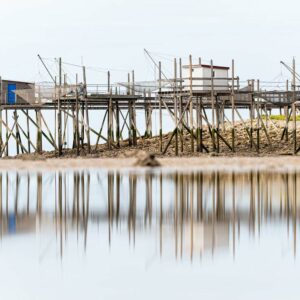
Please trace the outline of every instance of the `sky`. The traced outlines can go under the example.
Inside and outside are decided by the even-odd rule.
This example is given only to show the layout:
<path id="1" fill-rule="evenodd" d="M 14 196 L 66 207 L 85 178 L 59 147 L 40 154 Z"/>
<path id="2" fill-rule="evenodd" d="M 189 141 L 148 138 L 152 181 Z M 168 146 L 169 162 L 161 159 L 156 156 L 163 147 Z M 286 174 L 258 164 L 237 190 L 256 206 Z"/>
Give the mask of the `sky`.
<path id="1" fill-rule="evenodd" d="M 137 81 L 154 79 L 153 65 L 142 49 L 147 49 L 156 61 L 161 60 L 165 70 L 170 72 L 173 57 L 181 57 L 185 63 L 191 53 L 195 62 L 200 56 L 205 63 L 213 58 L 215 64 L 231 66 L 231 59 L 235 59 L 237 75 L 244 79 L 274 80 L 289 75 L 280 64 L 281 59 L 290 65 L 293 56 L 297 57 L 300 46 L 298 35 L 300 20 L 298 13 L 300 9 L 300 2 L 295 0 L 278 1 L 274 0 L 213 0 L 207 1 L 193 0 L 104 0 L 1 0 L 0 9 L 0 75 L 4 78 L 33 81 L 50 80 L 37 58 L 37 54 L 50 60 L 45 61 L 54 73 L 54 58 L 62 57 L 63 61 L 97 67 L 97 71 L 88 70 L 88 83 L 103 83 L 105 70 L 112 69 L 112 81 L 126 80 L 127 72 L 134 69 Z M 65 72 L 72 73 L 81 72 L 79 68 L 68 68 Z"/>

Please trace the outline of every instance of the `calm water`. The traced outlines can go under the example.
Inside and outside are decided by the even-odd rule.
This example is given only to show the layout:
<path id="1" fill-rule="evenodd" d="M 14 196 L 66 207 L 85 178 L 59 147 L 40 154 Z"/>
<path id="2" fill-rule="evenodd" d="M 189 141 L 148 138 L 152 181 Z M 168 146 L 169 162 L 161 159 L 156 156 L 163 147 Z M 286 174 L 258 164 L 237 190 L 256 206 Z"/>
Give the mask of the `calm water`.
<path id="1" fill-rule="evenodd" d="M 247 174 L 221 173 L 184 173 L 153 171 L 123 172 L 109 172 L 102 170 L 80 172 L 0 173 L 1 216 L 0 257 L 0 299 L 200 299 L 299 299 L 300 288 L 298 281 L 300 275 L 299 252 L 297 247 L 300 209 L 298 190 L 300 175 L 296 174 L 251 173 Z"/>

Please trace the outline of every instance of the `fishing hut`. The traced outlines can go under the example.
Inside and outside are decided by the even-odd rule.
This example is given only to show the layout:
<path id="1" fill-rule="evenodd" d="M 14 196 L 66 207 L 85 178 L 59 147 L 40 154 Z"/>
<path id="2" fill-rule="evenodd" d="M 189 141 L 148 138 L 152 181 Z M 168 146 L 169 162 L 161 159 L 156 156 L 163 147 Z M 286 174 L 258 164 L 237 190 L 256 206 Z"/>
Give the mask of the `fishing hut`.
<path id="1" fill-rule="evenodd" d="M 10 80 L 2 79 L 0 77 L 0 94 L 1 104 L 10 104 L 8 105 L 23 104 L 30 103 L 31 100 L 34 99 L 35 95 L 35 84 L 31 82 L 18 81 L 14 80 Z"/>
<path id="2" fill-rule="evenodd" d="M 291 67 L 283 63 L 292 78 L 284 82 L 280 89 L 267 89 L 260 80 L 241 81 L 236 72 L 234 59 L 229 66 L 217 65 L 211 60 L 209 64 L 203 64 L 199 58 L 196 62 L 191 55 L 185 63 L 180 59 L 174 59 L 172 65 L 172 74 L 167 76 L 162 62 L 155 60 L 149 52 L 144 50 L 154 67 L 155 77 L 153 81 L 146 82 L 136 80 L 134 71 L 128 73 L 125 81 L 114 83 L 108 70 L 106 83 L 88 84 L 85 66 L 76 66 L 81 69 L 72 77 L 76 79 L 71 82 L 63 70 L 64 61 L 60 58 L 55 60 L 59 74 L 52 74 L 43 58 L 38 56 L 51 81 L 47 83 L 37 83 L 1 80 L 0 131 L 0 156 L 10 156 L 9 145 L 15 140 L 16 154 L 49 151 L 53 151 L 58 157 L 68 152 L 76 155 L 97 153 L 101 145 L 112 151 L 127 147 L 144 147 L 148 144 L 152 145 L 151 151 L 161 155 L 176 155 L 191 153 L 232 152 L 247 151 L 259 154 L 262 149 L 268 148 L 270 152 L 283 148 L 296 155 L 299 151 L 300 146 L 297 140 L 297 117 L 299 110 L 300 91 L 298 83 L 300 79 L 297 73 L 294 59 Z M 280 111 L 283 126 L 277 127 L 270 117 L 272 110 Z M 89 119 L 92 113 L 96 115 L 97 124 L 93 126 Z M 143 122 L 137 120 L 137 112 L 141 112 L 144 117 Z M 167 118 L 172 130 L 163 128 Z M 53 117 L 49 117 L 45 112 L 52 112 Z M 153 137 L 153 125 L 157 129 Z M 152 138 L 149 144 L 144 142 Z M 45 149 L 45 141 L 49 147 Z M 67 133 L 70 127 L 71 134 Z"/>

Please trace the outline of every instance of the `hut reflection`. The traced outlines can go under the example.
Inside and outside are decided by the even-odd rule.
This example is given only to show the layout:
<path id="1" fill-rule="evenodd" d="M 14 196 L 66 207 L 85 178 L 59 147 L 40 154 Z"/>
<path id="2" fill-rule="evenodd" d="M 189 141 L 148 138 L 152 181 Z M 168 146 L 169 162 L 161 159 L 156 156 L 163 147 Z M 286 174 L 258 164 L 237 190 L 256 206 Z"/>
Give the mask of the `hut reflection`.
<path id="1" fill-rule="evenodd" d="M 247 173 L 195 172 L 165 172 L 157 171 L 126 172 L 112 171 L 94 171 L 39 173 L 20 173 L 4 172 L 0 173 L 0 209 L 1 225 L 0 235 L 1 239 L 18 234 L 41 232 L 46 228 L 56 232 L 57 244 L 61 258 L 71 232 L 76 234 L 78 243 L 82 243 L 84 252 L 89 246 L 89 227 L 97 225 L 106 225 L 107 243 L 109 247 L 113 247 L 113 241 L 117 234 L 127 235 L 130 245 L 134 246 L 141 235 L 157 238 L 158 251 L 160 256 L 173 254 L 176 259 L 188 257 L 191 261 L 206 254 L 215 256 L 218 251 L 231 251 L 232 255 L 236 256 L 241 228 L 246 228 L 250 238 L 259 238 L 264 227 L 270 224 L 285 224 L 287 235 L 292 231 L 291 237 L 294 257 L 297 252 L 297 228 L 299 220 L 299 203 L 297 193 L 297 184 L 299 184 L 299 174 L 295 173 L 288 174 L 251 172 Z"/>

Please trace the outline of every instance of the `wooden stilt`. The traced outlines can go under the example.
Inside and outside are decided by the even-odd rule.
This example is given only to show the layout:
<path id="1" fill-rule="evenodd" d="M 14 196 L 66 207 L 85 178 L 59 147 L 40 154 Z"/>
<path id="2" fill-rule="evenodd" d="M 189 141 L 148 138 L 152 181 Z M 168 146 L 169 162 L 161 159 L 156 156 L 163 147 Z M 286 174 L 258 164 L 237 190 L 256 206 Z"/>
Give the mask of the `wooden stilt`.
<path id="1" fill-rule="evenodd" d="M 212 120 L 212 141 L 213 149 L 215 152 L 216 148 L 216 144 L 215 137 L 216 133 L 215 122 L 215 103 L 214 86 L 214 75 L 213 62 L 211 59 L 210 63 L 211 67 L 211 98 L 210 96 L 211 100 Z"/>
<path id="2" fill-rule="evenodd" d="M 159 149 L 162 154 L 163 149 L 163 145 L 162 128 L 162 96 L 161 91 L 162 93 L 161 76 L 161 62 L 159 62 L 159 66 L 158 70 L 159 74 L 159 140 L 160 138 Z"/>
<path id="3" fill-rule="evenodd" d="M 132 107 L 133 105 L 131 100 L 129 100 L 128 105 L 129 124 L 128 133 L 128 138 L 129 146 L 132 146 L 133 144 L 132 127 L 133 129 L 133 107 Z"/>
<path id="4" fill-rule="evenodd" d="M 137 135 L 136 118 L 136 112 L 135 101 L 133 101 L 132 104 L 132 133 L 133 145 L 136 146 L 137 144 Z M 132 72 L 132 94 L 134 97 L 135 93 L 135 74 L 133 70 Z"/>
<path id="5" fill-rule="evenodd" d="M 89 110 L 87 94 L 87 86 L 86 73 L 86 69 L 83 65 L 83 74 L 84 88 L 84 92 L 85 110 L 85 114 L 86 124 L 85 128 L 87 139 L 88 153 L 91 153 L 90 135 L 89 120 Z"/>
<path id="6" fill-rule="evenodd" d="M 200 95 L 199 111 L 199 126 L 200 126 L 199 131 L 199 135 L 200 149 L 201 154 L 203 151 L 203 124 L 202 111 L 203 107 L 202 98 Z"/>
<path id="7" fill-rule="evenodd" d="M 16 152 L 18 156 L 20 152 L 19 144 L 18 140 L 20 139 L 20 135 L 18 125 L 18 118 L 16 110 L 14 110 L 13 117 L 14 115 L 14 119 L 16 123 L 15 129 L 16 133 L 15 134 L 17 139 L 16 142 Z"/>
<path id="8" fill-rule="evenodd" d="M 76 137 L 76 153 L 78 157 L 80 153 L 80 140 L 79 123 L 79 102 L 78 85 L 78 74 L 76 74 L 76 86 L 75 90 L 76 104 Z"/>
<path id="9" fill-rule="evenodd" d="M 9 138 L 9 134 L 7 128 L 6 129 L 6 143 L 7 143 L 5 151 L 5 155 L 8 156 L 9 156 L 9 146 L 8 142 Z M 8 111 L 9 110 L 5 109 L 6 123 L 8 127 L 9 122 L 8 121 Z"/>
<path id="10" fill-rule="evenodd" d="M 250 102 L 250 107 L 249 111 L 250 115 L 250 148 L 253 148 L 253 115 L 254 111 L 253 104 L 254 106 L 253 100 L 252 89 L 250 85 L 250 81 L 248 81 L 248 98 Z"/>
<path id="11" fill-rule="evenodd" d="M 232 118 L 232 151 L 235 152 L 235 77 L 234 79 L 235 69 L 234 60 L 232 60 L 232 68 L 231 89 L 231 100 L 232 112 L 231 110 Z"/>
<path id="12" fill-rule="evenodd" d="M 2 123 L 2 114 L 3 110 L 2 107 L 2 103 L 0 103 L 0 153 L 2 153 L 3 141 Z M 2 101 L 1 98 L 1 91 L 0 94 L 0 101 Z M 0 90 L 1 88 L 1 82 L 0 84 Z M 2 183 L 2 177 L 1 179 L 1 185 Z M 1 76 L 0 78 L 0 83 L 1 81 Z"/>
<path id="13" fill-rule="evenodd" d="M 62 154 L 62 127 L 61 120 L 62 122 L 61 115 L 61 95 L 62 77 L 62 61 L 60 57 L 59 60 L 59 81 L 58 100 L 58 112 L 57 117 L 58 125 L 57 123 L 58 129 L 58 155 L 61 156 Z"/>
<path id="14" fill-rule="evenodd" d="M 108 149 L 110 150 L 112 146 L 111 147 L 112 141 L 112 120 L 113 116 L 112 105 L 112 91 L 110 91 L 110 95 L 108 107 L 108 131 L 107 135 L 108 143 Z"/>
<path id="15" fill-rule="evenodd" d="M 28 152 L 31 153 L 31 149 L 30 136 L 30 130 L 29 123 L 29 119 L 26 115 L 27 134 L 28 142 Z M 28 109 L 26 111 L 28 116 L 29 112 Z"/>
<path id="16" fill-rule="evenodd" d="M 285 113 L 286 119 L 285 126 L 286 130 L 285 135 L 285 140 L 288 141 L 288 131 L 289 115 L 289 106 L 285 106 Z M 286 99 L 288 103 L 288 98 L 289 86 L 289 82 L 287 79 L 286 85 L 287 99 Z"/>
<path id="17" fill-rule="evenodd" d="M 180 118 L 179 123 L 180 141 L 180 149 L 182 153 L 184 150 L 183 145 L 184 147 L 183 134 L 183 119 L 185 118 L 182 118 L 183 112 L 183 98 L 182 94 L 183 90 L 182 69 L 182 61 L 180 57 L 179 62 L 179 73 L 180 87 L 179 104 L 179 114 Z"/>
<path id="18" fill-rule="evenodd" d="M 116 138 L 117 146 L 120 147 L 120 139 L 121 135 L 120 128 L 120 112 L 119 105 L 116 99 L 115 103 L 116 111 L 115 109 L 116 119 Z"/>
<path id="19" fill-rule="evenodd" d="M 37 109 L 36 112 L 36 122 L 38 126 L 37 129 L 37 141 L 36 145 L 37 151 L 40 155 L 42 152 L 42 124 L 41 113 L 40 109 Z"/>
<path id="20" fill-rule="evenodd" d="M 257 139 L 257 153 L 259 153 L 260 145 L 260 119 L 259 115 L 260 109 L 260 100 L 259 98 L 255 101 L 257 101 L 256 107 L 257 113 L 257 121 L 256 119 L 257 123 L 256 129 L 257 133 L 256 131 Z M 254 80 L 252 80 L 252 84 L 251 85 L 253 93 L 254 91 Z M 257 89 L 259 93 L 259 81 L 257 81 Z"/>
<path id="21" fill-rule="evenodd" d="M 189 89 L 190 105 L 189 110 L 190 116 L 190 121 L 191 139 L 191 152 L 194 152 L 194 135 L 193 112 L 193 72 L 192 59 L 192 55 L 189 55 Z"/>
<path id="22" fill-rule="evenodd" d="M 293 151 L 295 155 L 297 152 L 297 128 L 296 109 L 296 67 L 295 58 L 293 58 L 293 82 L 292 86 L 293 98 L 292 110 L 293 118 Z"/>
<path id="23" fill-rule="evenodd" d="M 174 108 L 175 126 L 175 156 L 178 156 L 178 106 L 177 99 L 178 101 L 177 94 L 177 61 L 175 57 L 174 62 Z"/>

